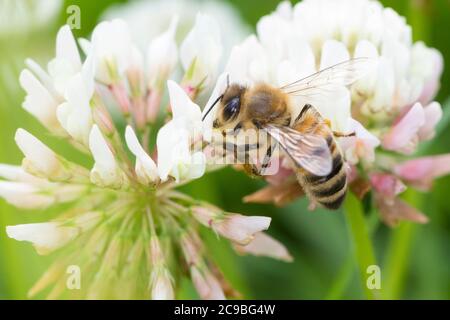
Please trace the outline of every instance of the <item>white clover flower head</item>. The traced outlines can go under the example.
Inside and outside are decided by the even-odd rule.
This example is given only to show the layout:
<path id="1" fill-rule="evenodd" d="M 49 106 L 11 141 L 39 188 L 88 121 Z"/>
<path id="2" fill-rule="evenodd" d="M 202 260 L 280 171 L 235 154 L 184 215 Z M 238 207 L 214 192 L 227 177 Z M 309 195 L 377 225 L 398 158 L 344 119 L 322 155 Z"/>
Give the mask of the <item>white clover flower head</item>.
<path id="1" fill-rule="evenodd" d="M 321 94 L 319 87 L 315 96 L 291 97 L 291 113 L 295 119 L 306 103 L 312 104 L 325 119 L 329 120 L 332 130 L 347 133 L 355 133 L 353 137 L 337 138 L 348 167 L 350 188 L 364 182 L 365 186 L 362 196 L 372 189 L 377 202 L 383 199 L 379 194 L 381 180 L 367 178 L 372 174 L 386 172 L 394 176 L 403 161 L 402 155 L 413 155 L 421 141 L 431 140 L 435 135 L 435 128 L 442 116 L 442 108 L 438 102 L 432 101 L 439 88 L 439 81 L 443 68 L 443 59 L 441 53 L 421 42 L 412 42 L 412 28 L 406 23 L 406 19 L 377 1 L 367 0 L 305 0 L 293 6 L 288 1 L 282 2 L 274 12 L 261 18 L 257 25 L 257 34 L 249 37 L 233 49 L 224 73 L 229 75 L 231 81 L 250 86 L 261 81 L 279 87 L 310 75 L 325 68 L 350 59 L 365 57 L 373 61 L 373 68 L 367 69 L 364 75 L 348 88 L 343 87 Z M 267 177 L 274 184 L 246 198 L 250 201 L 285 203 L 305 194 L 293 186 L 284 169 L 275 177 Z M 409 211 L 404 202 L 394 201 L 388 205 L 380 204 L 380 210 L 389 211 L 389 225 L 398 220 L 392 214 L 398 207 L 400 220 L 409 218 L 422 223 L 426 220 Z M 419 166 L 428 166 L 430 161 L 440 166 L 433 178 L 449 173 L 448 167 L 438 157 L 412 163 L 422 171 L 428 170 Z M 402 180 L 407 186 L 430 186 L 431 180 L 421 175 L 422 183 L 416 179 L 412 181 Z M 217 83 L 216 87 L 222 87 L 224 83 Z M 366 172 L 362 177 L 357 172 Z M 212 125 L 211 115 L 208 124 Z"/>
<path id="2" fill-rule="evenodd" d="M 144 62 L 145 54 L 132 42 L 126 22 L 119 20 L 100 23 L 95 29 L 90 40 L 80 41 L 87 58 L 82 62 L 76 42 L 67 26 L 63 26 L 58 33 L 56 57 L 49 63 L 48 73 L 31 60 L 27 61 L 28 68 L 21 72 L 20 82 L 27 94 L 23 106 L 53 134 L 82 153 L 87 161 L 79 163 L 73 160 L 70 154 L 50 147 L 26 130 L 18 128 L 15 140 L 24 157 L 21 167 L 0 164 L 0 196 L 11 204 L 24 209 L 45 209 L 51 207 L 62 210 L 61 214 L 46 222 L 7 226 L 7 235 L 15 240 L 32 242 L 39 254 L 48 254 L 58 250 L 60 256 L 30 291 L 31 296 L 53 285 L 48 298 L 71 294 L 60 290 L 66 267 L 74 263 L 80 267 L 86 280 L 81 295 L 88 298 L 135 298 L 172 299 L 176 296 L 177 285 L 175 281 L 187 269 L 202 298 L 225 298 L 222 287 L 226 281 L 211 260 L 198 231 L 202 227 L 191 209 L 212 206 L 176 190 L 178 186 L 202 176 L 206 170 L 206 159 L 201 147 L 203 136 L 202 112 L 194 99 L 207 88 L 199 88 L 194 95 L 174 80 L 166 81 L 177 66 L 178 53 L 174 37 L 176 20 L 169 29 L 152 42 L 148 61 Z M 251 218 L 241 215 L 224 213 L 226 218 L 214 225 L 213 231 L 239 245 L 251 243 L 255 234 L 269 227 L 270 218 L 260 217 Z M 218 61 L 199 54 L 196 58 L 204 76 L 215 81 Z M 159 130 L 155 123 L 157 113 L 164 113 L 167 121 Z M 277 256 L 268 252 L 248 250 L 247 252 Z M 168 87 L 169 105 L 162 98 Z M 164 82 L 155 89 L 154 78 Z M 188 41 L 199 41 L 196 35 Z"/>

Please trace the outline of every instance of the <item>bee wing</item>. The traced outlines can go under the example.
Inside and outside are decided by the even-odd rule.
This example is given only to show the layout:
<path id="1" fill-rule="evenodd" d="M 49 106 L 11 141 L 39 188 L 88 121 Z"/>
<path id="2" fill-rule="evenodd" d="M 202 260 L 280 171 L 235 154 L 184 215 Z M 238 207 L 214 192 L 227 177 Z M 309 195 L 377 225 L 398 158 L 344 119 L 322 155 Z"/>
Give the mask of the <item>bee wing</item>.
<path id="1" fill-rule="evenodd" d="M 332 171 L 332 156 L 326 140 L 322 137 L 318 135 L 308 134 L 301 133 L 289 127 L 278 127 L 270 125 L 264 128 L 271 137 L 275 139 L 286 153 L 295 163 L 316 176 L 326 176 Z"/>
<path id="2" fill-rule="evenodd" d="M 361 57 L 348 60 L 329 67 L 319 71 L 309 76 L 286 85 L 280 88 L 284 92 L 288 94 L 310 98 L 320 95 L 327 95 L 331 94 L 339 87 L 350 85 L 362 77 L 374 67 L 376 60 L 372 58 Z"/>

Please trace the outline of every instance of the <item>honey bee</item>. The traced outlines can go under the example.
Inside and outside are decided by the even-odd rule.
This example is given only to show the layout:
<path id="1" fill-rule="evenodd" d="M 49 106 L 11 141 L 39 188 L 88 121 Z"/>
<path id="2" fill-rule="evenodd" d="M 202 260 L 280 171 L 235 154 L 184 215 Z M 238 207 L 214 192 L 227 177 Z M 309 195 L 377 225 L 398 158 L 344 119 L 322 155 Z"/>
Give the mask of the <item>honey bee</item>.
<path id="1" fill-rule="evenodd" d="M 336 140 L 337 137 L 354 135 L 354 133 L 345 134 L 332 131 L 330 122 L 321 115 L 312 104 L 305 104 L 298 115 L 293 115 L 290 96 L 301 96 L 312 101 L 318 96 L 326 97 L 338 86 L 348 86 L 361 77 L 371 62 L 370 58 L 355 58 L 329 67 L 309 76 L 279 88 L 263 83 L 248 87 L 238 84 L 228 84 L 226 89 L 217 99 L 204 115 L 203 121 L 216 104 L 219 104 L 213 124 L 213 128 L 221 131 L 223 135 L 230 134 L 237 135 L 241 130 L 252 129 L 266 132 L 272 141 L 279 146 L 281 151 L 291 159 L 294 166 L 297 179 L 307 195 L 313 203 L 334 210 L 340 207 L 345 197 L 347 189 L 347 175 L 343 155 Z M 247 163 L 243 165 L 244 170 L 253 175 L 261 175 L 263 169 L 268 166 L 274 147 L 271 142 L 264 146 L 257 144 L 257 148 L 266 148 L 266 156 L 260 169 L 254 164 Z"/>

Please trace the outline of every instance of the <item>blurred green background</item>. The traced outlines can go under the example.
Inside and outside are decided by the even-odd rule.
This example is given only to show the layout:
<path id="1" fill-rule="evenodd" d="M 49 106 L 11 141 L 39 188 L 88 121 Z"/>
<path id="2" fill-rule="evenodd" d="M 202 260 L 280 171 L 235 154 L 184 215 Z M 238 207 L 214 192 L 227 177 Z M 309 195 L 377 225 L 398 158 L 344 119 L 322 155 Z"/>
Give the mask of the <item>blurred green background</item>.
<path id="1" fill-rule="evenodd" d="M 320 299 L 327 298 L 360 299 L 364 297 L 354 261 L 346 223 L 342 212 L 308 211 L 306 200 L 300 200 L 285 208 L 245 204 L 240 200 L 244 196 L 257 190 L 264 184 L 231 169 L 225 169 L 211 174 L 186 186 L 184 190 L 198 198 L 207 200 L 229 211 L 273 216 L 270 234 L 284 242 L 296 260 L 290 264 L 263 258 L 235 256 L 225 241 L 219 241 L 212 236 L 209 242 L 214 249 L 214 256 L 233 285 L 240 290 L 245 298 L 264 299 Z M 450 176 L 436 182 L 431 193 L 424 195 L 416 193 L 409 195 L 411 201 L 430 217 L 430 223 L 426 225 L 415 225 L 405 222 L 393 230 L 380 224 L 373 235 L 377 260 L 382 269 L 382 289 L 386 291 L 385 297 L 396 299 L 450 299 Z M 31 132 L 39 132 L 42 128 L 20 107 L 25 94 L 18 85 L 18 74 L 23 67 L 25 57 L 32 57 L 41 63 L 47 62 L 53 55 L 55 35 L 58 29 L 67 19 L 66 7 L 76 3 L 81 9 L 81 29 L 74 32 L 78 36 L 88 36 L 104 10 L 113 3 L 126 1 L 69 1 L 65 0 L 53 24 L 46 24 L 24 33 L 13 30 L 5 30 L 9 27 L 1 23 L 0 39 L 0 163 L 19 164 L 22 157 L 14 142 L 14 132 L 19 127 L 29 128 Z M 0 200 L 0 299 L 26 299 L 28 290 L 53 259 L 52 255 L 44 257 L 38 256 L 30 244 L 9 239 L 5 232 L 5 225 L 44 221 L 53 213 L 18 210 Z M 446 0 L 390 1 L 384 0 L 384 4 L 393 8 L 407 19 L 412 26 L 415 40 L 423 40 L 443 53 L 446 65 L 450 65 L 450 2 Z M 259 17 L 274 10 L 279 1 L 231 0 L 231 4 L 236 7 L 244 19 L 253 29 Z M 424 151 L 430 154 L 450 152 L 450 127 L 444 121 L 438 136 Z M 445 69 L 438 99 L 444 105 L 450 95 L 450 69 Z"/>

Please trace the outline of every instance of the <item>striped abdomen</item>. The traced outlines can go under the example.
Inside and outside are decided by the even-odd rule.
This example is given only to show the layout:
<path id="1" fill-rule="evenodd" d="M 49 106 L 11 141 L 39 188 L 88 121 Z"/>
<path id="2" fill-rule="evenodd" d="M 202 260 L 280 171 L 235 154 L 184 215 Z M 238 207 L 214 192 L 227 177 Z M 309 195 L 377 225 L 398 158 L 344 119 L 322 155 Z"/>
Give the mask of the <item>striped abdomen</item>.
<path id="1" fill-rule="evenodd" d="M 345 198 L 347 187 L 347 176 L 342 155 L 331 130 L 317 111 L 311 105 L 306 105 L 303 109 L 292 128 L 304 133 L 308 133 L 320 135 L 326 139 L 332 156 L 332 169 L 329 175 L 325 176 L 316 176 L 300 167 L 297 173 L 297 178 L 307 194 L 312 200 L 329 209 L 338 209 Z"/>

